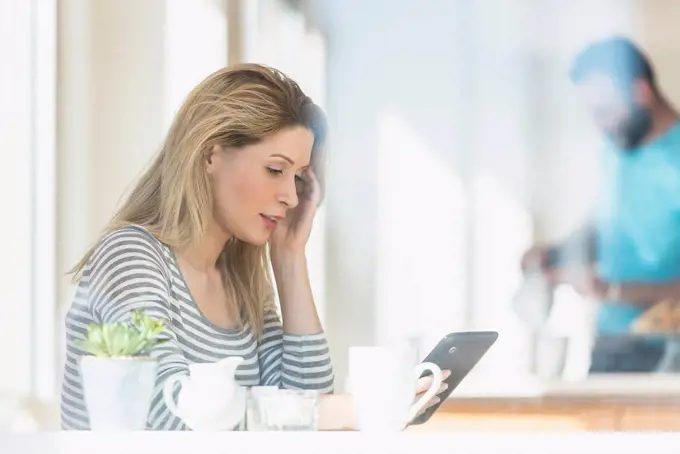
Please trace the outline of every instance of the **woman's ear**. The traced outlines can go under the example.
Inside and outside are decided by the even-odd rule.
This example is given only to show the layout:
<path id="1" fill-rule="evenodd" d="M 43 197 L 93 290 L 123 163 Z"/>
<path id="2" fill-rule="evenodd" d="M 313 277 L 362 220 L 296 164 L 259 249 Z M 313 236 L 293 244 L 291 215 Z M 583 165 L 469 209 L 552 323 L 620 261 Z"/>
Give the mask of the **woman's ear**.
<path id="1" fill-rule="evenodd" d="M 218 145 L 214 145 L 205 155 L 204 159 L 205 159 L 206 170 L 208 174 L 212 174 L 215 170 L 216 162 L 218 154 L 222 152 L 222 147 Z"/>

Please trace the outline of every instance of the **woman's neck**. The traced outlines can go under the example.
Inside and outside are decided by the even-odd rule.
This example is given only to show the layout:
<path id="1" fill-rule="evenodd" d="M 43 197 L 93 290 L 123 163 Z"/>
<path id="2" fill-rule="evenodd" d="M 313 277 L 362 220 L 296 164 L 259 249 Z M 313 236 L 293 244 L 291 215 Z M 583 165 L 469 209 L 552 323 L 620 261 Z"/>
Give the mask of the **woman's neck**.
<path id="1" fill-rule="evenodd" d="M 215 268 L 219 257 L 223 250 L 230 236 L 221 230 L 216 224 L 212 224 L 207 230 L 200 242 L 191 244 L 177 251 L 178 255 L 195 270 L 205 272 Z"/>

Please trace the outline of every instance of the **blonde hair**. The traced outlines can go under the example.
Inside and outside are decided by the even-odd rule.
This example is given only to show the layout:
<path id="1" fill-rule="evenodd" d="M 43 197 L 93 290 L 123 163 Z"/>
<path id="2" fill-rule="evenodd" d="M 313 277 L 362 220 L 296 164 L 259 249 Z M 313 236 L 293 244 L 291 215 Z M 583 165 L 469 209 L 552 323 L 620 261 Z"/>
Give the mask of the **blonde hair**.
<path id="1" fill-rule="evenodd" d="M 180 248 L 202 239 L 212 218 L 213 201 L 210 183 L 205 167 L 205 156 L 216 144 L 226 148 L 239 148 L 259 142 L 269 135 L 291 126 L 301 125 L 311 130 L 315 136 L 312 154 L 312 163 L 319 178 L 323 181 L 322 163 L 326 126 L 324 113 L 302 91 L 297 83 L 276 69 L 256 64 L 239 64 L 219 70 L 210 75 L 191 91 L 177 113 L 161 148 L 149 167 L 140 177 L 97 241 L 70 272 L 77 282 L 99 242 L 110 232 L 129 225 L 141 225 L 171 248 Z M 226 292 L 239 306 L 239 322 L 249 325 L 259 337 L 262 333 L 265 307 L 273 304 L 273 285 L 270 273 L 266 246 L 255 246 L 232 238 L 225 246 L 218 260 Z"/>

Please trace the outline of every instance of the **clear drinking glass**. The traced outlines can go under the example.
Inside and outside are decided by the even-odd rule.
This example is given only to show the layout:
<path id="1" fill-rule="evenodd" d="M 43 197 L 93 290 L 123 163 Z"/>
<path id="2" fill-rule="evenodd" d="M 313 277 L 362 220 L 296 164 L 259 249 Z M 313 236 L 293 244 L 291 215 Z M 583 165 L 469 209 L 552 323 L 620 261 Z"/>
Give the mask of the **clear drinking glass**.
<path id="1" fill-rule="evenodd" d="M 319 393 L 315 391 L 306 391 L 279 389 L 275 387 L 254 387 L 250 389 L 247 408 L 247 430 L 252 431 L 314 431 L 317 427 L 317 408 Z"/>

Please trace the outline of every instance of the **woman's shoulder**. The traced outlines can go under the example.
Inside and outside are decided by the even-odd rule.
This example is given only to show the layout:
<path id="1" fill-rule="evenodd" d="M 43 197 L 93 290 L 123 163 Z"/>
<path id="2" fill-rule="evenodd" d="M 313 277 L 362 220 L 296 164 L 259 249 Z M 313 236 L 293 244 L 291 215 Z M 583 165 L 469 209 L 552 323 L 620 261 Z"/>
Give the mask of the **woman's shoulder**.
<path id="1" fill-rule="evenodd" d="M 100 243 L 104 243 L 108 241 L 114 241 L 122 239 L 130 239 L 145 242 L 156 245 L 162 245 L 161 241 L 145 227 L 135 224 L 131 224 L 112 229 L 103 236 Z"/>
<path id="2" fill-rule="evenodd" d="M 136 225 L 126 225 L 107 231 L 96 243 L 83 270 L 75 300 L 77 307 L 86 306 L 88 311 L 98 319 L 105 319 L 115 308 L 135 303 L 140 295 L 170 291 L 172 286 L 171 274 L 167 262 L 166 246 L 147 229 Z"/>
<path id="3" fill-rule="evenodd" d="M 91 257 L 91 262 L 106 260 L 123 255 L 132 256 L 149 259 L 161 263 L 165 263 L 167 259 L 167 247 L 157 237 L 144 227 L 137 225 L 126 225 L 112 230 L 104 235 L 100 240 L 95 248 Z"/>

